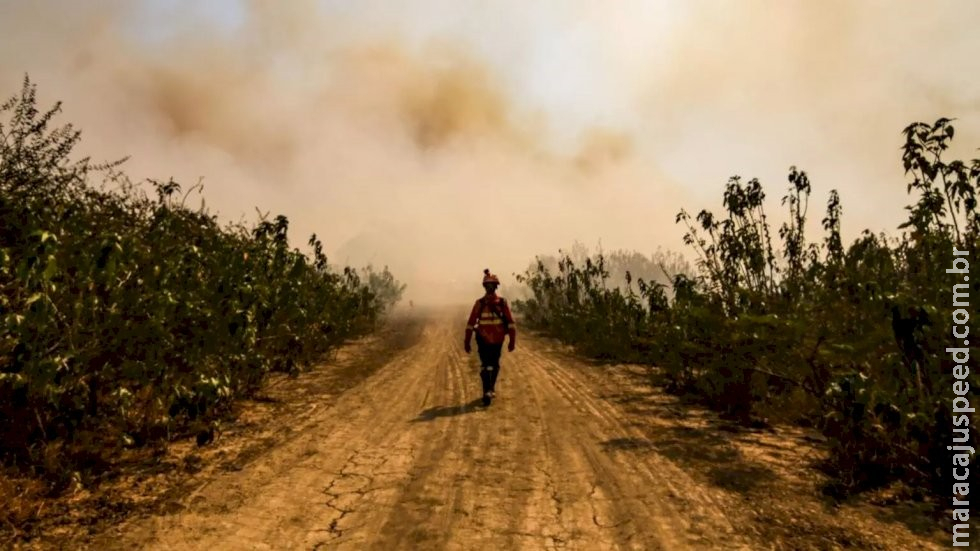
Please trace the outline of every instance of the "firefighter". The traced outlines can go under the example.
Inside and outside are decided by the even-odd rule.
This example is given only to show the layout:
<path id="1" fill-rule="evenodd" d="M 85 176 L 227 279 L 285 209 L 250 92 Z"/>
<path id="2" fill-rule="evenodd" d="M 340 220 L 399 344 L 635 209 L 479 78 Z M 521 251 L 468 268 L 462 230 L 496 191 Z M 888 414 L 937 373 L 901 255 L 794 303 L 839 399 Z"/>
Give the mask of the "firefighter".
<path id="1" fill-rule="evenodd" d="M 505 337 L 509 335 L 508 351 L 513 352 L 515 348 L 516 330 L 514 319 L 508 305 L 504 299 L 496 294 L 496 290 L 499 286 L 499 279 L 488 270 L 484 270 L 483 285 L 486 294 L 476 301 L 469 316 L 465 332 L 464 349 L 467 353 L 471 353 L 471 337 L 475 331 L 478 351 L 481 365 L 480 376 L 482 381 L 483 393 L 482 401 L 484 406 L 489 406 L 495 395 L 495 385 L 500 371 L 500 358 Z"/>

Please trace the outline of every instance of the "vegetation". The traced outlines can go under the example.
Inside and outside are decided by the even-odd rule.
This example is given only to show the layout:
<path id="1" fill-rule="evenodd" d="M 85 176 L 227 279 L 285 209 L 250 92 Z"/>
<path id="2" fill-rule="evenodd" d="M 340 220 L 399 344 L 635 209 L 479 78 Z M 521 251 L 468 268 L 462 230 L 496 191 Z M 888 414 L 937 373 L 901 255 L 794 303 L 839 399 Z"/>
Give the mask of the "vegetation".
<path id="1" fill-rule="evenodd" d="M 539 255 L 529 266 L 530 271 L 535 271 L 539 264 L 549 272 L 559 271 L 562 260 L 571 260 L 574 265 L 584 265 L 588 259 L 597 263 L 601 258 L 606 275 L 602 284 L 627 292 L 632 280 L 641 278 L 649 282 L 669 286 L 677 274 L 692 274 L 694 269 L 683 255 L 657 247 L 656 251 L 648 256 L 635 251 L 622 250 L 604 251 L 600 245 L 595 254 L 583 243 L 576 242 L 566 251 L 559 250 L 559 255 Z M 519 292 L 527 292 L 528 288 L 522 288 Z"/>
<path id="2" fill-rule="evenodd" d="M 775 230 L 766 216 L 762 184 L 731 177 L 724 192 L 722 217 L 704 209 L 693 217 L 683 210 L 676 218 L 688 228 L 684 240 L 697 254 L 697 274 L 676 273 L 669 287 L 639 278 L 635 283 L 627 272 L 625 289 L 608 287 L 609 269 L 602 254 L 578 262 L 564 254 L 554 270 L 540 260 L 519 278 L 530 288 L 530 299 L 514 303 L 529 325 L 574 344 L 593 356 L 654 365 L 670 390 L 696 394 L 728 416 L 752 425 L 778 414 L 818 426 L 829 439 L 831 452 L 827 468 L 837 478 L 831 489 L 837 496 L 897 480 L 948 494 L 952 479 L 946 446 L 952 442 L 952 361 L 945 348 L 953 345 L 949 333 L 953 308 L 951 267 L 953 246 L 978 259 L 980 219 L 976 196 L 980 182 L 980 160 L 946 162 L 942 157 L 955 133 L 950 120 L 942 118 L 933 124 L 914 123 L 904 130 L 904 168 L 912 180 L 906 190 L 914 199 L 898 239 L 866 232 L 846 248 L 840 234 L 842 207 L 836 190 L 830 193 L 822 223 L 825 233 L 821 242 L 808 241 L 805 231 L 811 187 L 806 172 L 791 167 L 788 192 L 782 199 L 789 220 Z M 974 342 L 969 380 L 972 388 L 980 386 Z M 979 277 L 969 282 L 974 305 L 980 292 Z"/>
<path id="3" fill-rule="evenodd" d="M 528 326 L 544 329 L 576 345 L 584 352 L 596 357 L 643 362 L 647 353 L 641 327 L 649 311 L 660 307 L 668 300 L 662 289 L 675 277 L 692 273 L 693 269 L 680 254 L 659 250 L 648 257 L 636 252 L 620 251 L 591 253 L 584 245 L 575 242 L 570 251 L 559 251 L 559 257 L 539 255 L 523 276 L 517 278 L 527 287 L 521 290 L 527 299 L 515 302 Z M 632 338 L 623 338 L 621 322 L 631 319 Z M 583 318 L 598 321 L 597 325 L 580 323 Z M 632 287 L 635 280 L 640 294 Z M 561 275 L 552 278 L 554 271 Z"/>
<path id="4" fill-rule="evenodd" d="M 0 107 L 0 454 L 64 485 L 108 466 L 122 448 L 162 442 L 190 430 L 213 434 L 213 423 L 236 398 L 254 394 L 269 371 L 296 373 L 352 337 L 370 330 L 404 289 L 386 270 L 368 270 L 366 282 L 350 267 L 337 274 L 328 265 L 318 238 L 310 237 L 311 257 L 289 247 L 287 217 L 263 218 L 252 227 L 222 225 L 204 209 L 187 208 L 180 186 L 173 182 L 150 182 L 151 197 L 117 171 L 119 163 L 98 165 L 70 159 L 80 134 L 70 125 L 52 128 L 59 105 L 43 113 L 37 109 L 34 86 L 26 78 L 21 92 Z M 101 186 L 90 183 L 96 174 L 105 178 Z"/>

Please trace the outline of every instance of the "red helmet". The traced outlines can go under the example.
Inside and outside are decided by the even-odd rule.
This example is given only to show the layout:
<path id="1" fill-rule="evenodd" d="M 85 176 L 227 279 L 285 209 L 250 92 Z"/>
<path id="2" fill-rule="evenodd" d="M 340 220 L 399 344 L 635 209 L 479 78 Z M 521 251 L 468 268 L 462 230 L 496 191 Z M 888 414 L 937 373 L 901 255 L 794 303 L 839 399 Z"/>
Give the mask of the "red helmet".
<path id="1" fill-rule="evenodd" d="M 500 282 L 497 276 L 490 273 L 489 269 L 484 269 L 484 275 L 482 283 L 485 285 L 491 283 L 499 286 Z"/>

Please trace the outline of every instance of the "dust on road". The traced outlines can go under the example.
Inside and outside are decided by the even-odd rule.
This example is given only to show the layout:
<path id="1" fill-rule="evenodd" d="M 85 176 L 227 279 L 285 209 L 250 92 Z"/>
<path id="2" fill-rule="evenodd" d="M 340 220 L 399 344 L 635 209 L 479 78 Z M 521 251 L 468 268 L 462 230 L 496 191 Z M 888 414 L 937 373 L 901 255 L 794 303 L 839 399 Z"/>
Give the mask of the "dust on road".
<path id="1" fill-rule="evenodd" d="M 481 407 L 476 353 L 467 356 L 461 348 L 465 311 L 439 313 L 426 318 L 412 344 L 388 356 L 374 373 L 321 407 L 308 408 L 289 434 L 236 470 L 215 471 L 168 513 L 133 519 L 90 540 L 92 547 L 110 549 L 570 549 L 733 549 L 940 548 L 934 534 L 915 534 L 902 523 L 886 521 L 860 509 L 839 510 L 819 500 L 800 460 L 802 437 L 723 433 L 699 416 L 668 414 L 677 411 L 672 399 L 647 389 L 645 396 L 632 389 L 623 369 L 599 368 L 574 358 L 549 341 L 520 335 L 517 351 L 503 356 L 497 399 L 490 408 Z"/>

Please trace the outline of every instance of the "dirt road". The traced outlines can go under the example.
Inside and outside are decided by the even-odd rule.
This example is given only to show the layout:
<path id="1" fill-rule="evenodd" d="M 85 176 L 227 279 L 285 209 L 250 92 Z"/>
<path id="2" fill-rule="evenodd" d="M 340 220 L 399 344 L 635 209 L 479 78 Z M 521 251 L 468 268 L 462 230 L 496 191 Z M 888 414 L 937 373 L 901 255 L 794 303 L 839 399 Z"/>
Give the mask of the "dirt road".
<path id="1" fill-rule="evenodd" d="M 731 549 L 940 548 L 933 534 L 923 535 L 862 509 L 835 509 L 815 498 L 814 481 L 802 464 L 803 434 L 736 434 L 717 430 L 706 417 L 679 411 L 675 402 L 649 389 L 623 388 L 630 382 L 629 369 L 605 370 L 574 359 L 549 341 L 522 335 L 517 352 L 504 355 L 496 402 L 489 408 L 480 407 L 476 354 L 465 355 L 461 345 L 463 311 L 430 316 L 415 343 L 393 356 L 367 379 L 292 424 L 289 436 L 239 469 L 215 474 L 188 495 L 172 513 L 136 519 L 96 539 L 95 547 L 118 549 L 592 549 Z"/>

